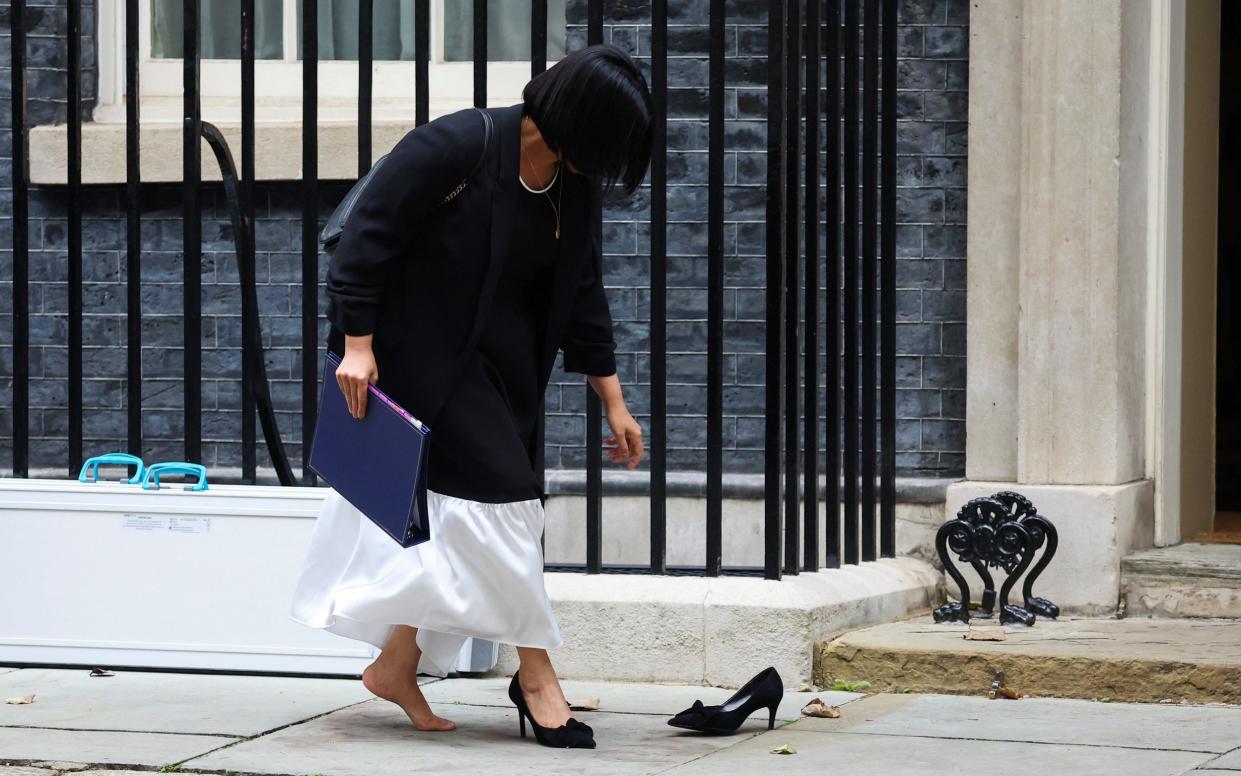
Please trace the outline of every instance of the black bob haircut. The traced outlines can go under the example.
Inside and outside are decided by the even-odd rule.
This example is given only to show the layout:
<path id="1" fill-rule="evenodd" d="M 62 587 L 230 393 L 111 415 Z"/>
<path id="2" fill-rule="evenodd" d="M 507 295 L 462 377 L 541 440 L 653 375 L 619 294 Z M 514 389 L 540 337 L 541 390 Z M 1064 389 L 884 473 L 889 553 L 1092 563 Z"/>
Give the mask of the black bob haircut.
<path id="1" fill-rule="evenodd" d="M 609 189 L 621 184 L 626 193 L 632 194 L 644 180 L 651 158 L 653 117 L 652 99 L 645 80 L 637 66 L 625 52 L 613 45 L 595 45 L 573 52 L 528 83 L 523 91 L 524 113 L 532 119 L 550 149 L 559 153 L 580 172 L 603 183 Z"/>

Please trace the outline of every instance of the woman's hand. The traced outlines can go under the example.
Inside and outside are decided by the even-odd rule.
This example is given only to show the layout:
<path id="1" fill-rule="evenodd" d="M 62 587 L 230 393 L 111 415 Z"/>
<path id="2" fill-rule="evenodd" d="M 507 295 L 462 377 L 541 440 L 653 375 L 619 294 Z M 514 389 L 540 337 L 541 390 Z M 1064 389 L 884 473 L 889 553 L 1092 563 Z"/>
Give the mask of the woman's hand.
<path id="1" fill-rule="evenodd" d="M 643 457 L 642 428 L 629 412 L 625 404 L 620 383 L 617 374 L 606 376 L 589 376 L 588 381 L 603 403 L 608 424 L 614 434 L 603 442 L 613 463 L 623 463 L 627 461 L 629 470 L 635 469 Z"/>
<path id="2" fill-rule="evenodd" d="M 335 374 L 339 386 L 346 400 L 351 416 L 359 420 L 365 416 L 368 391 L 368 385 L 376 383 L 378 378 L 377 366 L 371 345 L 372 335 L 364 336 L 346 336 L 345 354 Z"/>
<path id="3" fill-rule="evenodd" d="M 643 458 L 643 443 L 642 428 L 623 405 L 607 413 L 607 421 L 614 435 L 604 440 L 609 455 L 613 463 L 627 463 L 627 469 L 634 470 Z"/>

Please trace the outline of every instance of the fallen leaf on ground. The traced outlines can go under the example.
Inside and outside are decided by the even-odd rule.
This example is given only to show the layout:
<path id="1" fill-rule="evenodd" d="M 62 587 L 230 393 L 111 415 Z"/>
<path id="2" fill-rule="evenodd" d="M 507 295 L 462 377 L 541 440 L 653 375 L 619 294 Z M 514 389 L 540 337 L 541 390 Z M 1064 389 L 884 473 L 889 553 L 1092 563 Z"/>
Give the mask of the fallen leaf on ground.
<path id="1" fill-rule="evenodd" d="M 970 627 L 964 636 L 965 640 L 982 641 L 1006 641 L 1006 630 L 1001 626 L 991 626 L 989 627 Z"/>
<path id="2" fill-rule="evenodd" d="M 796 752 L 795 748 L 789 744 L 784 744 L 782 746 L 772 749 L 770 753 L 775 754 L 795 754 Z"/>
<path id="3" fill-rule="evenodd" d="M 9 698 L 5 700 L 5 704 L 26 704 L 33 703 L 35 698 L 35 694 L 29 694 L 31 695 L 20 696 Z"/>
<path id="4" fill-rule="evenodd" d="M 589 711 L 597 710 L 600 706 L 600 699 L 597 695 L 576 701 L 570 701 L 570 710 Z"/>
<path id="5" fill-rule="evenodd" d="M 839 708 L 828 704 L 818 698 L 814 698 L 802 708 L 801 712 L 804 716 L 827 718 L 838 718 L 842 715 Z"/>
<path id="6" fill-rule="evenodd" d="M 95 677 L 110 677 L 115 675 L 112 671 L 101 668 L 96 667 L 91 669 L 90 676 Z"/>
<path id="7" fill-rule="evenodd" d="M 1010 687 L 1002 687 L 999 692 L 1000 697 L 1012 700 L 1018 700 L 1024 697 L 1022 693 L 1015 689 Z"/>

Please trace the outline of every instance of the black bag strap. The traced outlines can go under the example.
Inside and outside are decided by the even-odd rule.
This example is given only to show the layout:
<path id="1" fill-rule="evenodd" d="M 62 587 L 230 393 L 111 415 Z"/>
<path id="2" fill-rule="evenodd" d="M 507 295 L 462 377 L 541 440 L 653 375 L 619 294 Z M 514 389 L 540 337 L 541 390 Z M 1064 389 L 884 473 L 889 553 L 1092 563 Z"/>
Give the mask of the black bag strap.
<path id="1" fill-rule="evenodd" d="M 500 266 L 488 267 L 471 331 L 461 352 L 448 391 L 435 412 L 421 417 L 432 428 L 445 402 L 455 391 L 481 338 L 500 274 Z M 368 173 L 355 184 L 330 217 L 320 236 L 321 245 L 330 256 L 347 224 L 350 213 L 373 176 L 389 157 L 385 155 L 379 159 Z M 456 198 L 483 169 L 493 142 L 494 122 L 490 113 L 484 109 L 475 108 L 484 122 L 484 143 L 479 158 L 468 176 L 443 198 L 437 207 L 442 206 Z M 491 256 L 489 261 L 502 263 L 504 257 Z"/>
<path id="2" fill-rule="evenodd" d="M 469 175 L 465 178 L 439 202 L 440 206 L 447 204 L 457 197 L 479 173 L 484 167 L 493 132 L 493 120 L 489 112 L 483 109 L 475 108 L 484 121 L 484 143 L 479 157 Z"/>
<path id="3" fill-rule="evenodd" d="M 342 235 L 353 209 L 379 169 L 385 164 L 389 155 L 385 155 L 379 158 L 368 172 L 356 182 L 332 213 L 320 234 L 320 242 L 325 251 L 331 254 Z M 493 133 L 493 119 L 486 110 L 475 108 L 483 120 L 485 133 L 482 151 L 473 169 L 460 183 L 441 200 L 439 207 L 455 199 L 461 193 L 483 168 Z"/>

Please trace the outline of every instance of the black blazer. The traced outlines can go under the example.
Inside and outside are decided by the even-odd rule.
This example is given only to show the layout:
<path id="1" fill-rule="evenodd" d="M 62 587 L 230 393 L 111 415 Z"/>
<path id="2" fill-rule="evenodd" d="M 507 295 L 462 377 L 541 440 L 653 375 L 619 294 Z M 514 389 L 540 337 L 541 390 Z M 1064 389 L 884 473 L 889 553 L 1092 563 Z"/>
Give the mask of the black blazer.
<path id="1" fill-rule="evenodd" d="M 441 201 L 474 170 L 484 146 L 484 122 L 472 108 L 447 115 L 409 132 L 396 146 L 357 202 L 329 264 L 326 280 L 330 329 L 328 349 L 342 354 L 345 335 L 372 334 L 381 390 L 430 424 L 447 399 L 486 284 L 499 281 L 512 220 L 512 197 L 496 195 L 517 185 L 522 105 L 490 110 L 496 129 L 482 169 L 448 204 Z M 601 252 L 589 229 L 593 188 L 583 176 L 567 174 L 563 183 L 560 252 L 555 271 L 538 391 L 544 393 L 558 349 L 563 351 L 566 371 L 604 376 L 616 373 L 611 319 L 603 286 Z"/>

